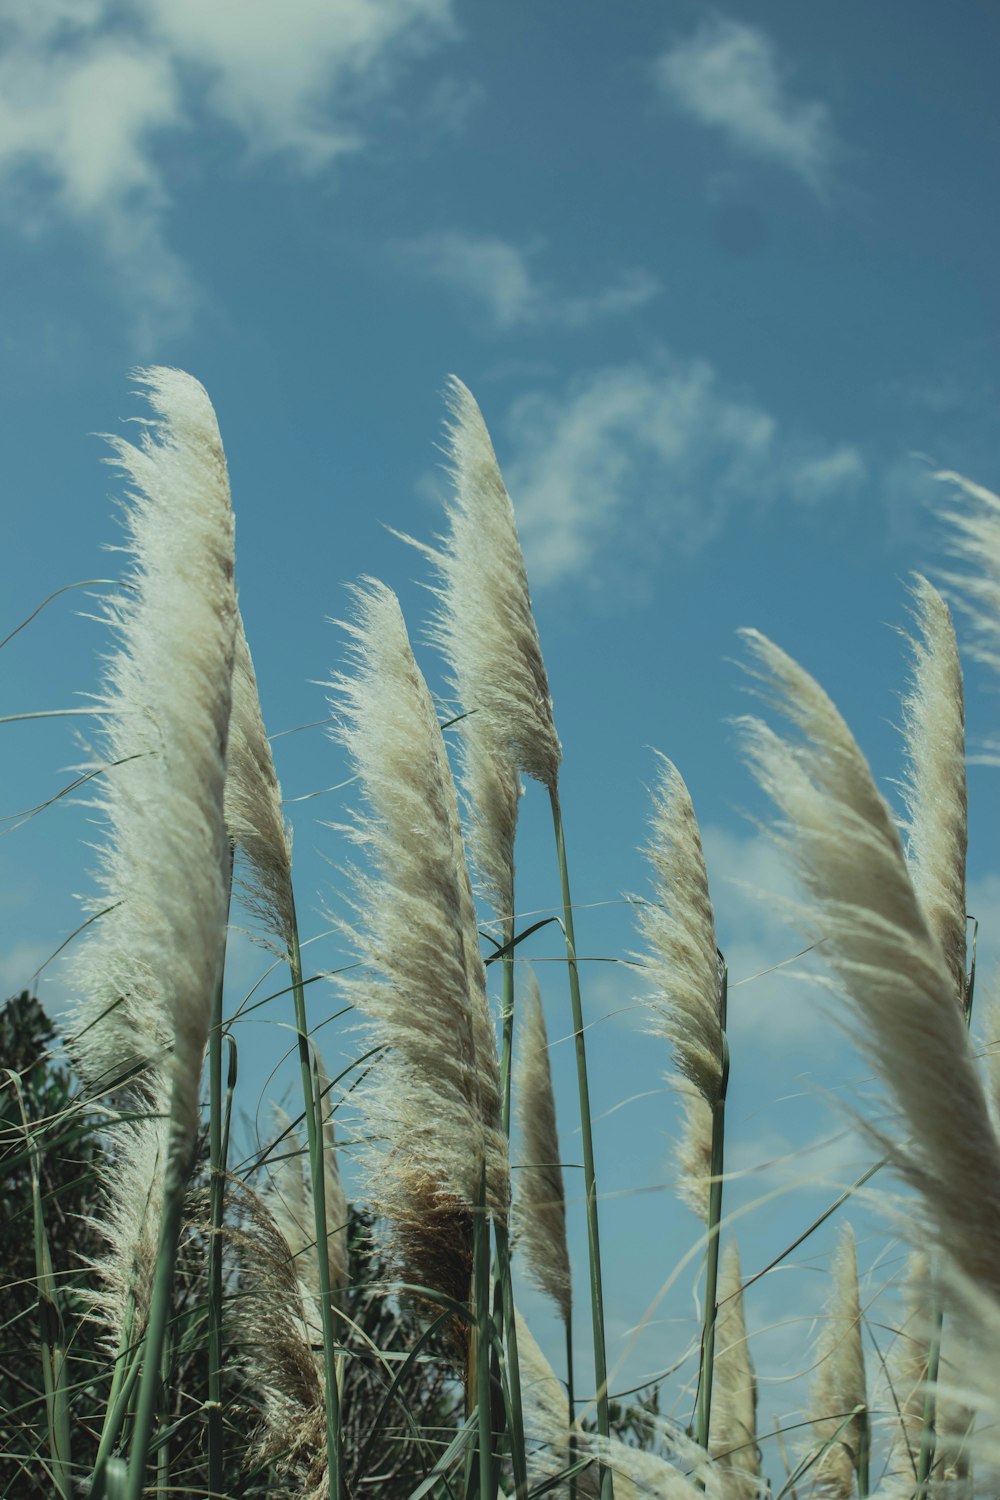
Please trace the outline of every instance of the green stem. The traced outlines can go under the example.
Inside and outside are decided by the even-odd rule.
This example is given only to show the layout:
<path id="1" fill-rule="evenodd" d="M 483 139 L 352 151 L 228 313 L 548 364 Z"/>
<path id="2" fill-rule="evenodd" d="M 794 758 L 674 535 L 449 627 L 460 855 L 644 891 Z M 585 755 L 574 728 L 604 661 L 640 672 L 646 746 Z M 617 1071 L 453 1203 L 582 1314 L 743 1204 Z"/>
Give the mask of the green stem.
<path id="1" fill-rule="evenodd" d="M 479 1458 L 479 1500 L 493 1500 L 495 1489 L 493 1476 L 491 1391 L 490 1378 L 491 1325 L 489 1291 L 489 1224 L 485 1204 L 485 1168 L 484 1164 L 478 1206 L 474 1216 L 473 1251 L 477 1345 L 477 1402 Z"/>
<path id="2" fill-rule="evenodd" d="M 226 1162 L 223 1152 L 222 1052 L 223 998 L 223 982 L 221 974 L 213 998 L 209 1046 L 210 1136 L 210 1227 L 208 1251 L 208 1404 L 207 1412 L 208 1480 L 210 1493 L 220 1494 L 223 1486 L 224 1458 L 223 1448 L 222 1375 L 223 1230 Z M 232 856 L 230 862 L 230 880 L 232 869 Z"/>
<path id="3" fill-rule="evenodd" d="M 871 1435 L 870 1419 L 868 1409 L 864 1408 L 858 1415 L 857 1421 L 858 1429 L 858 1450 L 856 1468 L 859 1500 L 867 1500 L 870 1489 L 870 1469 Z"/>
<path id="4" fill-rule="evenodd" d="M 155 1413 L 159 1398 L 161 1362 L 167 1323 L 170 1317 L 174 1274 L 186 1187 L 191 1165 L 191 1144 L 175 1121 L 171 1120 L 167 1157 L 166 1178 L 155 1274 L 147 1327 L 137 1410 L 129 1460 L 127 1500 L 140 1500 L 145 1483 L 146 1467 Z"/>
<path id="5" fill-rule="evenodd" d="M 510 1394 L 511 1419 L 510 1424 L 510 1451 L 515 1484 L 515 1493 L 519 1500 L 524 1500 L 528 1493 L 528 1481 L 517 1340 L 517 1329 L 513 1298 L 509 1235 L 507 1225 L 494 1220 L 494 1229 L 497 1251 L 497 1271 L 502 1300 L 502 1319 L 501 1328 L 506 1337 L 508 1386 Z"/>
<path id="6" fill-rule="evenodd" d="M 514 919 L 512 914 L 504 923 L 503 936 L 505 951 L 503 961 L 501 1067 L 502 1099 L 502 1127 L 508 1138 L 510 1134 L 514 1007 L 514 957 L 512 948 L 514 937 Z M 510 895 L 510 910 L 513 914 L 513 889 Z"/>
<path id="7" fill-rule="evenodd" d="M 213 998 L 209 1049 L 210 1126 L 210 1233 L 208 1253 L 208 1449 L 209 1490 L 214 1493 L 222 1492 L 224 1467 L 224 1444 L 222 1372 L 223 1264 L 223 1234 L 227 1143 L 224 1138 L 222 1080 L 223 978 L 221 974 Z M 235 848 L 230 844 L 228 880 L 228 894 L 231 900 Z"/>
<path id="8" fill-rule="evenodd" d="M 696 1440 L 702 1448 L 708 1449 L 710 1435 L 714 1374 L 714 1359 L 717 1313 L 717 1297 L 723 1189 L 725 1113 L 729 1066 L 728 1046 L 726 1036 L 728 971 L 723 963 L 720 985 L 719 1011 L 722 1058 L 718 1095 L 712 1105 L 711 1175 L 707 1222 L 706 1268 L 703 1323 L 696 1423 Z"/>
<path id="9" fill-rule="evenodd" d="M 126 1416 L 133 1391 L 141 1369 L 142 1359 L 142 1344 L 133 1350 L 131 1361 L 126 1361 L 134 1308 L 133 1295 L 130 1291 L 124 1331 L 118 1353 L 89 1494 L 89 1500 L 103 1500 L 107 1477 L 106 1471 L 111 1460 L 111 1453 Z"/>
<path id="10" fill-rule="evenodd" d="M 322 1118 L 323 1102 L 319 1097 L 318 1075 L 313 1063 L 306 1014 L 300 947 L 292 893 L 289 889 L 291 914 L 289 952 L 288 956 L 292 985 L 310 1165 L 319 1282 L 326 1397 L 325 1403 L 329 1490 L 332 1500 L 339 1500 L 342 1490 L 343 1464 L 342 1460 L 340 1406 L 329 1267 Z"/>
<path id="11" fill-rule="evenodd" d="M 576 950 L 572 903 L 561 808 L 557 790 L 554 785 L 549 789 L 561 886 L 564 932 L 575 1044 L 584 1167 L 593 1334 L 597 1431 L 605 1440 L 610 1434 L 603 1300 L 595 1165 L 583 1018 Z M 600 1468 L 600 1500 L 613 1500 L 613 1481 L 610 1469 Z"/>
<path id="12" fill-rule="evenodd" d="M 574 1467 L 577 1459 L 577 1447 L 575 1429 L 574 1357 L 573 1359 L 572 1310 L 565 1320 L 567 1388 L 569 1429 L 568 1454 L 570 1468 Z M 576 1500 L 577 1487 L 577 1477 L 574 1473 L 569 1482 L 569 1500 Z"/>
<path id="13" fill-rule="evenodd" d="M 23 1095 L 17 1075 L 10 1074 L 16 1087 L 30 1163 L 33 1218 L 33 1235 L 39 1326 L 39 1340 L 52 1477 L 59 1500 L 70 1500 L 72 1489 L 72 1463 L 68 1396 L 66 1388 L 66 1347 L 61 1313 L 56 1298 L 55 1280 L 44 1214 L 38 1145 L 31 1130 Z"/>
<path id="14" fill-rule="evenodd" d="M 169 1380 L 173 1356 L 173 1340 L 169 1324 L 163 1342 L 160 1370 L 160 1405 L 159 1416 L 161 1429 L 156 1449 L 157 1486 L 156 1495 L 168 1495 L 170 1491 L 170 1429 Z"/>

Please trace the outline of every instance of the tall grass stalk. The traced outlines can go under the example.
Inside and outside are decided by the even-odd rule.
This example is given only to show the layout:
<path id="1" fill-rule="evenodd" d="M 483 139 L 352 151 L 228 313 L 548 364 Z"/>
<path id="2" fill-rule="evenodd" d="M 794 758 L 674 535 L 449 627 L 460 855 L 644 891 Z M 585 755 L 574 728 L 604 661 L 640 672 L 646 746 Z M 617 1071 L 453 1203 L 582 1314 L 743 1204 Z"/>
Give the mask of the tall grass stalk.
<path id="1" fill-rule="evenodd" d="M 583 1155 L 596 1396 L 596 1420 L 599 1435 L 606 1438 L 610 1433 L 610 1422 L 596 1175 L 582 1002 L 578 968 L 571 890 L 562 813 L 557 787 L 554 783 L 549 789 L 562 901 L 562 912 L 573 1027 Z M 600 1482 L 602 1500 L 610 1500 L 614 1493 L 611 1471 L 602 1467 Z"/>
<path id="2" fill-rule="evenodd" d="M 39 1320 L 39 1344 L 45 1401 L 47 1435 L 53 1483 L 59 1500 L 72 1500 L 72 1451 L 68 1393 L 66 1387 L 66 1338 L 59 1306 L 43 1203 L 38 1145 L 30 1124 L 18 1075 L 8 1069 L 6 1073 L 17 1094 L 30 1166 L 34 1258 Z"/>
<path id="3" fill-rule="evenodd" d="M 316 1243 L 325 1381 L 326 1436 L 330 1497 L 337 1500 L 342 1491 L 343 1469 L 341 1423 L 332 1291 L 330 1281 L 323 1124 L 323 1102 L 320 1096 L 319 1074 L 313 1057 L 307 1021 L 300 946 L 292 891 L 289 887 L 288 899 L 291 905 L 289 958 L 309 1157 Z"/>
<path id="4" fill-rule="evenodd" d="M 224 1142 L 222 1061 L 223 1041 L 223 980 L 221 974 L 213 999 L 211 1027 L 209 1037 L 209 1083 L 210 1223 L 208 1253 L 207 1344 L 208 1370 L 207 1429 L 210 1491 L 221 1493 L 223 1485 L 224 1457 L 223 1390 L 223 1229 L 225 1206 L 225 1182 L 227 1165 Z"/>
<path id="5" fill-rule="evenodd" d="M 720 985 L 720 1018 L 722 1061 L 717 1095 L 712 1105 L 711 1172 L 708 1201 L 705 1288 L 695 1439 L 701 1448 L 707 1448 L 710 1435 L 714 1374 L 716 1323 L 718 1311 L 718 1281 L 723 1193 L 725 1146 L 725 1120 L 729 1065 L 728 1046 L 725 1035 L 728 987 L 727 969 L 723 964 Z"/>

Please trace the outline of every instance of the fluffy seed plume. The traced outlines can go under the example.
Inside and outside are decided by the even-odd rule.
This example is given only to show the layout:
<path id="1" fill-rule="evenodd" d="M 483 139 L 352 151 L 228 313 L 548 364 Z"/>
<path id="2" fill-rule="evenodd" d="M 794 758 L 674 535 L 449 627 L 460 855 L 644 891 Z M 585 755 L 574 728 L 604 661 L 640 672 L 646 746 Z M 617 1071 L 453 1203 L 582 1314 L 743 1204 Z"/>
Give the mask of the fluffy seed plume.
<path id="1" fill-rule="evenodd" d="M 227 1303 L 229 1342 L 238 1351 L 247 1389 L 253 1393 L 253 1408 L 245 1413 L 248 1464 L 272 1464 L 282 1477 L 297 1484 L 297 1492 L 311 1500 L 329 1500 L 329 1479 L 326 1453 L 323 1361 L 317 1353 L 318 1314 L 305 1297 L 299 1262 L 292 1243 L 300 1236 L 299 1213 L 311 1220 L 311 1203 L 306 1199 L 294 1209 L 285 1192 L 293 1186 L 283 1173 L 280 1194 L 272 1187 L 262 1196 L 240 1182 L 229 1184 L 239 1210 L 240 1224 L 227 1233 L 240 1265 L 240 1293 Z"/>
<path id="2" fill-rule="evenodd" d="M 614 1472 L 615 1494 L 623 1500 L 695 1500 L 699 1496 L 708 1496 L 710 1500 L 728 1500 L 717 1470 L 706 1452 L 681 1433 L 664 1424 L 656 1436 L 671 1456 L 638 1450 L 617 1439 L 604 1439 L 576 1424 L 572 1430 L 576 1461 L 589 1457 L 591 1464 L 576 1475 L 576 1491 L 581 1500 L 595 1500 L 599 1493 L 597 1461 Z M 523 1320 L 518 1317 L 517 1334 L 530 1477 L 533 1483 L 547 1482 L 556 1496 L 569 1495 L 569 1481 L 560 1478 L 570 1466 L 571 1450 L 564 1389 Z"/>
<path id="3" fill-rule="evenodd" d="M 399 1259 L 422 1284 L 464 1298 L 468 1286 L 471 1219 L 485 1166 L 489 1211 L 506 1219 L 509 1201 L 509 1169 L 499 1113 L 500 1086 L 495 1034 L 489 1015 L 468 873 L 461 856 L 457 803 L 439 724 L 426 686 L 413 657 L 399 605 L 391 591 L 371 579 L 354 590 L 356 617 L 348 629 L 355 670 L 333 682 L 341 723 L 337 733 L 359 775 L 367 805 L 347 832 L 368 853 L 373 873 L 356 877 L 358 923 L 349 933 L 366 970 L 344 977 L 347 997 L 374 1023 L 374 1042 L 384 1047 L 364 1096 L 373 1145 L 370 1162 L 372 1198 L 393 1227 Z"/>
<path id="4" fill-rule="evenodd" d="M 181 371 L 155 367 L 137 375 L 153 409 L 138 447 L 112 436 L 113 462 L 129 479 L 125 548 L 130 564 L 123 589 L 105 604 L 105 617 L 117 640 L 99 701 L 105 725 L 101 759 L 108 763 L 98 807 L 107 828 L 98 871 L 99 895 L 89 904 L 100 913 L 71 970 L 78 999 L 71 1050 L 82 1075 L 95 1091 L 116 1090 L 126 1102 L 157 1117 L 173 1114 L 177 1150 L 186 1154 L 198 1128 L 200 1079 L 213 995 L 223 961 L 228 899 L 228 846 L 222 817 L 236 611 L 233 578 L 233 522 L 224 454 L 213 409 L 201 384 Z M 106 1175 L 108 1223 L 117 1226 L 107 1273 L 112 1296 L 138 1272 L 140 1311 L 148 1278 L 145 1226 L 158 1220 L 164 1163 L 162 1119 L 122 1133 L 118 1163 Z"/>
<path id="5" fill-rule="evenodd" d="M 845 1226 L 835 1253 L 833 1268 L 833 1287 L 817 1350 L 817 1361 L 812 1394 L 814 1432 L 821 1443 L 828 1445 L 815 1470 L 819 1489 L 834 1500 L 848 1500 L 854 1491 L 855 1475 L 867 1440 L 868 1408 L 855 1242 L 851 1226 Z"/>
<path id="6" fill-rule="evenodd" d="M 756 1439 L 757 1389 L 745 1322 L 739 1252 L 735 1241 L 729 1241 L 722 1255 L 718 1291 L 718 1311 L 716 1323 L 712 1406 L 709 1451 L 724 1474 L 723 1491 L 726 1500 L 753 1500 L 760 1488 L 761 1459 Z"/>
<path id="7" fill-rule="evenodd" d="M 946 580 L 956 591 L 955 598 L 969 619 L 974 633 L 973 654 L 996 670 L 1000 670 L 1000 496 L 954 472 L 942 471 L 934 477 L 953 486 L 965 502 L 961 509 L 946 510 L 943 517 L 953 527 L 952 550 L 961 561 L 969 565 L 970 571 L 946 576 Z"/>
<path id="8" fill-rule="evenodd" d="M 927 1225 L 972 1280 L 1000 1295 L 1000 1154 L 962 1013 L 950 1000 L 954 985 L 940 945 L 928 926 L 909 876 L 899 833 L 862 754 L 840 714 L 815 680 L 767 638 L 749 630 L 743 633 L 780 708 L 802 734 L 801 742 L 786 741 L 758 719 L 744 720 L 742 726 L 752 772 L 784 816 L 777 835 L 791 857 L 806 895 L 799 914 L 810 935 L 822 939 L 820 950 L 855 1018 L 858 1038 L 890 1092 L 898 1116 L 895 1136 L 883 1142 L 897 1166 L 920 1191 L 927 1210 Z"/>
<path id="9" fill-rule="evenodd" d="M 707 876 L 699 829 L 690 796 L 679 772 L 667 758 L 659 754 L 659 778 L 652 795 L 651 840 L 644 852 L 653 870 L 653 900 L 636 904 L 638 928 L 647 945 L 644 955 L 636 955 L 648 974 L 652 994 L 644 1001 L 652 1017 L 651 1031 L 669 1041 L 680 1077 L 674 1081 L 682 1101 L 685 1118 L 678 1154 L 680 1194 L 695 1212 L 706 1217 L 712 1148 L 712 1110 L 723 1086 L 724 1048 L 720 966 Z"/>
<path id="10" fill-rule="evenodd" d="M 228 835 L 246 859 L 247 877 L 241 884 L 248 904 L 286 954 L 291 943 L 294 914 L 291 879 L 291 835 L 282 812 L 280 788 L 262 716 L 256 676 L 241 615 L 238 615 L 233 673 L 233 691 L 225 791 L 225 816 Z"/>
<path id="11" fill-rule="evenodd" d="M 953 995 L 964 1006 L 966 955 L 965 881 L 968 837 L 968 810 L 965 765 L 963 681 L 954 627 L 945 601 L 927 580 L 917 575 L 913 587 L 915 619 L 919 634 L 912 642 L 914 660 L 911 686 L 903 701 L 903 725 L 909 770 L 903 785 L 907 814 L 907 855 L 912 881 L 928 924 L 940 944 L 953 977 Z"/>
<path id="12" fill-rule="evenodd" d="M 468 717 L 462 721 L 464 743 L 463 782 L 476 815 L 471 832 L 472 851 L 499 914 L 509 915 L 502 904 L 508 902 L 520 771 L 555 789 L 562 753 L 554 725 L 552 701 L 529 594 L 527 578 L 513 511 L 481 411 L 465 384 L 452 375 L 446 395 L 453 420 L 446 427 L 447 449 L 455 495 L 448 507 L 449 532 L 437 548 L 413 542 L 431 560 L 441 579 L 433 635 L 449 662 L 454 690 Z"/>
<path id="13" fill-rule="evenodd" d="M 892 1439 L 887 1464 L 887 1474 L 900 1476 L 910 1485 L 916 1478 L 924 1413 L 925 1391 L 929 1362 L 932 1301 L 929 1258 L 923 1251 L 913 1251 L 907 1259 L 903 1284 L 904 1320 L 891 1349 L 887 1371 L 890 1393 L 885 1405 L 890 1413 Z"/>
<path id="14" fill-rule="evenodd" d="M 540 991 L 533 970 L 526 966 L 520 1048 L 516 1059 L 518 1114 L 524 1163 L 517 1174 L 516 1221 L 528 1271 L 535 1283 L 555 1304 L 564 1323 L 569 1324 L 572 1316 L 572 1277 L 566 1235 L 565 1195 L 546 1029 Z"/>

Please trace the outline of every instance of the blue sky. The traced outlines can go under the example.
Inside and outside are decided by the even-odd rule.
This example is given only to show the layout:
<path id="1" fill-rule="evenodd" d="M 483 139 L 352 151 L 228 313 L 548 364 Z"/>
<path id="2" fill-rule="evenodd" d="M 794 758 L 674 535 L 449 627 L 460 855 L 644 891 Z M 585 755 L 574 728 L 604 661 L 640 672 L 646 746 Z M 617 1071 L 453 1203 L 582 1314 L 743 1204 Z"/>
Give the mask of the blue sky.
<path id="1" fill-rule="evenodd" d="M 989 6 L 736 4 L 571 2 L 478 6 L 453 0 L 145 0 L 8 0 L 0 20 L 0 337 L 6 507 L 2 634 L 62 584 L 115 575 L 114 478 L 97 435 L 140 413 L 127 372 L 147 361 L 182 365 L 205 382 L 219 414 L 235 494 L 241 599 L 272 733 L 323 717 L 322 682 L 341 666 L 345 582 L 372 573 L 396 588 L 418 643 L 429 607 L 419 558 L 387 533 L 386 524 L 427 539 L 440 527 L 442 383 L 454 370 L 479 397 L 518 513 L 565 753 L 564 792 L 583 953 L 606 960 L 635 947 L 622 893 L 644 889 L 641 845 L 655 745 L 686 775 L 705 833 L 721 938 L 733 976 L 734 1205 L 783 1184 L 799 1186 L 739 1220 L 746 1270 L 765 1263 L 865 1158 L 838 1110 L 864 1086 L 865 1068 L 840 1039 L 832 1006 L 795 980 L 754 976 L 795 953 L 798 937 L 733 879 L 773 892 L 789 889 L 778 859 L 745 814 L 763 815 L 730 720 L 747 709 L 736 628 L 758 626 L 815 672 L 846 714 L 888 792 L 900 769 L 897 698 L 905 678 L 906 575 L 943 566 L 940 467 L 997 485 L 996 60 L 1000 19 Z M 634 972 L 597 962 L 587 972 L 600 1136 L 612 1350 L 629 1382 L 670 1364 L 691 1330 L 690 1268 L 655 1316 L 680 1320 L 627 1337 L 695 1233 L 669 1189 L 672 1111 L 658 1045 L 641 1039 Z M 73 929 L 90 862 L 87 810 L 62 803 L 0 839 L 0 974 L 16 988 Z M 96 685 L 104 636 L 81 592 L 65 594 L 3 649 L 4 714 L 67 707 Z M 763 1375 L 762 1424 L 791 1406 L 824 1288 L 829 1238 L 816 1237 L 789 1272 L 757 1287 L 748 1310 Z M 79 757 L 72 718 L 3 725 L 5 813 L 50 797 Z M 349 789 L 293 803 L 300 909 L 307 932 L 322 934 L 344 852 L 329 828 L 351 806 Z M 1000 903 L 992 770 L 972 770 L 972 900 L 988 955 Z M 341 755 L 316 727 L 274 742 L 286 796 L 298 799 L 344 779 Z M 245 1110 L 283 1091 L 290 1075 L 267 1076 L 289 1039 L 281 1015 L 240 1030 Z M 546 911 L 556 899 L 544 801 L 532 788 L 525 805 L 520 907 Z M 875 1220 L 857 1215 L 872 1292 L 899 1260 Z M 977 743 L 996 731 L 997 701 L 971 667 L 969 732 Z M 553 1038 L 568 1026 L 559 964 L 540 965 Z M 553 1047 L 570 1160 L 574 1153 L 569 1047 Z M 233 997 L 260 974 L 259 951 L 236 940 Z M 53 1008 L 66 1003 L 65 980 L 52 964 L 39 983 Z M 316 964 L 336 964 L 336 943 L 317 937 Z M 530 1302 L 542 1341 L 556 1336 L 543 1308 Z M 351 1037 L 335 1033 L 328 1061 L 350 1054 Z M 420 649 L 432 686 L 441 682 L 434 653 Z"/>

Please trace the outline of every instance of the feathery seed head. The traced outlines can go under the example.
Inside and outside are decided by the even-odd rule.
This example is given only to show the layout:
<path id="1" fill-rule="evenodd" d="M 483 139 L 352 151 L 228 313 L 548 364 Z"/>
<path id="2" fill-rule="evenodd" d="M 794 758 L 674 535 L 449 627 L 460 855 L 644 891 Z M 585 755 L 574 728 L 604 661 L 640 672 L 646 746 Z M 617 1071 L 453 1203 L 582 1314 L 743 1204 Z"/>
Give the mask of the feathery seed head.
<path id="1" fill-rule="evenodd" d="M 855 1244 L 850 1226 L 845 1226 L 835 1254 L 832 1292 L 817 1349 L 817 1363 L 813 1386 L 814 1429 L 820 1442 L 830 1444 L 817 1466 L 817 1479 L 821 1491 L 837 1500 L 850 1500 L 868 1409 Z"/>
<path id="2" fill-rule="evenodd" d="M 448 381 L 447 398 L 452 420 L 446 427 L 447 453 L 455 492 L 446 512 L 450 528 L 438 549 L 415 542 L 436 568 L 442 583 L 435 591 L 438 609 L 432 633 L 450 664 L 454 687 L 465 711 L 477 721 L 472 736 L 482 735 L 485 750 L 471 756 L 467 768 L 469 797 L 478 807 L 475 779 L 495 756 L 506 762 L 502 787 L 490 793 L 506 800 L 505 823 L 516 810 L 516 770 L 555 788 L 562 753 L 554 725 L 552 701 L 529 593 L 527 577 L 513 510 L 482 414 L 469 389 L 454 375 Z M 498 843 L 492 863 L 503 863 L 502 849 Z"/>
<path id="3" fill-rule="evenodd" d="M 546 1029 L 539 987 L 533 970 L 527 966 L 520 1043 L 516 1057 L 518 1113 L 524 1162 L 517 1175 L 516 1220 L 529 1274 L 542 1291 L 552 1299 L 566 1325 L 572 1317 L 572 1277 L 566 1234 L 565 1195 Z"/>
<path id="4" fill-rule="evenodd" d="M 283 816 L 280 789 L 261 711 L 257 681 L 241 615 L 237 613 L 232 702 L 225 789 L 225 820 L 229 838 L 242 852 L 248 865 L 248 878 L 242 884 L 250 907 L 287 953 L 291 942 L 294 914 L 291 880 L 291 834 Z"/>
<path id="5" fill-rule="evenodd" d="M 928 924 L 941 946 L 953 979 L 953 992 L 960 1005 L 964 1003 L 966 956 L 965 881 L 968 838 L 968 810 L 965 765 L 963 681 L 954 627 L 945 601 L 927 580 L 918 575 L 913 585 L 914 613 L 919 635 L 911 641 L 914 656 L 912 684 L 903 701 L 903 725 L 908 763 L 904 791 L 907 813 L 907 856 L 913 884 Z"/>
<path id="6" fill-rule="evenodd" d="M 213 991 L 222 968 L 228 900 L 228 850 L 222 811 L 236 613 L 233 574 L 233 521 L 224 453 L 213 408 L 201 384 L 185 373 L 156 366 L 137 375 L 155 413 L 137 446 L 112 436 L 113 462 L 132 484 L 126 509 L 127 551 L 133 564 L 125 589 L 106 604 L 106 616 L 120 644 L 108 663 L 104 696 L 107 772 L 99 805 L 109 828 L 101 858 L 99 908 L 113 907 L 93 928 L 74 965 L 78 1003 L 74 1053 L 87 1080 L 106 1088 L 123 1058 L 149 1062 L 172 1048 L 172 1110 L 180 1137 L 192 1142 L 198 1123 L 200 1077 Z"/>
<path id="7" fill-rule="evenodd" d="M 652 993 L 643 1000 L 651 1015 L 651 1031 L 670 1042 L 679 1076 L 672 1080 L 682 1102 L 684 1117 L 678 1153 L 680 1195 L 701 1217 L 707 1214 L 711 1169 L 712 1108 L 719 1098 L 723 1077 L 722 975 L 700 833 L 689 794 L 680 773 L 666 757 L 659 755 L 659 778 L 654 792 L 650 843 L 644 851 L 653 869 L 653 900 L 636 904 L 637 923 L 647 949 L 640 959 L 648 975 Z"/>
<path id="8" fill-rule="evenodd" d="M 356 617 L 348 626 L 356 671 L 333 682 L 341 723 L 337 733 L 358 772 L 367 804 L 347 833 L 368 853 L 373 873 L 356 878 L 358 924 L 349 933 L 366 971 L 347 976 L 341 983 L 352 1003 L 373 1022 L 373 1041 L 384 1046 L 363 1099 L 375 1141 L 369 1161 L 374 1199 L 392 1224 L 403 1260 L 431 1286 L 467 1286 L 468 1231 L 485 1164 L 489 1211 L 506 1218 L 509 1201 L 509 1169 L 499 1110 L 500 1086 L 495 1034 L 488 1010 L 471 890 L 462 854 L 456 797 L 438 721 L 426 686 L 413 657 L 399 605 L 391 591 L 371 579 L 354 590 Z"/>
<path id="9" fill-rule="evenodd" d="M 806 895 L 799 912 L 809 932 L 822 938 L 821 952 L 850 1005 L 859 1040 L 890 1091 L 899 1117 L 895 1138 L 881 1141 L 896 1165 L 919 1190 L 928 1212 L 927 1228 L 945 1245 L 970 1277 L 1000 1294 L 1000 1154 L 962 1013 L 950 1000 L 954 984 L 939 943 L 931 932 L 912 885 L 896 825 L 844 720 L 815 680 L 775 645 L 756 632 L 743 632 L 782 711 L 802 731 L 802 742 L 788 742 L 757 719 L 742 721 L 750 769 L 784 816 L 777 836 L 791 856 Z"/>
<path id="10" fill-rule="evenodd" d="M 760 1487 L 761 1457 L 756 1438 L 757 1389 L 744 1316 L 741 1268 L 737 1243 L 733 1240 L 727 1244 L 721 1259 L 716 1326 L 711 1424 L 709 1451 L 725 1474 L 723 1489 L 727 1500 L 754 1500 Z"/>
<path id="11" fill-rule="evenodd" d="M 954 472 L 941 470 L 935 477 L 952 485 L 967 502 L 963 508 L 944 511 L 943 518 L 953 526 L 952 552 L 972 570 L 966 573 L 945 575 L 945 581 L 955 589 L 955 599 L 968 618 L 973 630 L 972 654 L 995 669 L 1000 669 L 1000 496 Z"/>
<path id="12" fill-rule="evenodd" d="M 671 1043 L 678 1068 L 710 1105 L 717 1099 L 722 1077 L 722 1018 L 720 1012 L 720 969 L 712 909 L 700 833 L 689 793 L 676 767 L 661 754 L 659 780 L 653 796 L 650 843 L 644 852 L 653 869 L 654 900 L 637 905 L 637 922 L 648 949 L 642 959 L 655 993 L 646 1003 L 652 1013 L 654 1029 Z"/>

